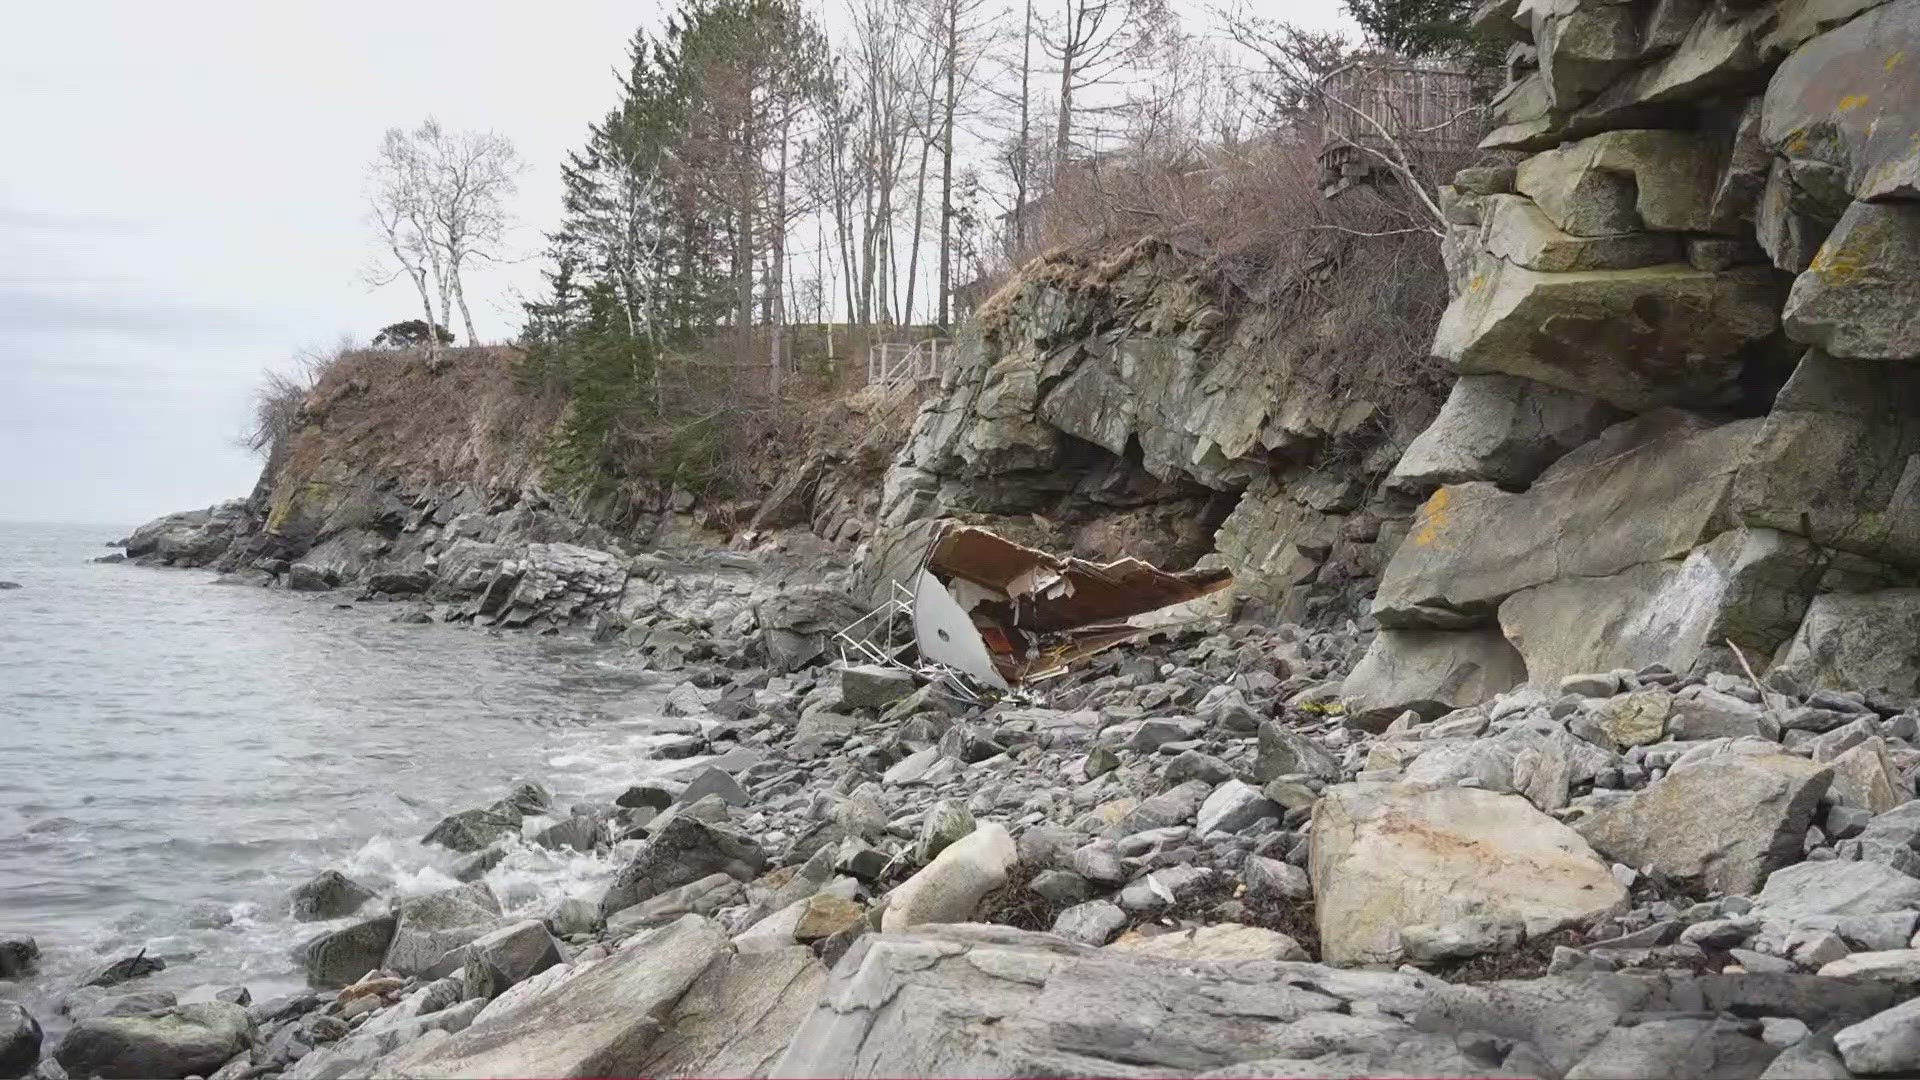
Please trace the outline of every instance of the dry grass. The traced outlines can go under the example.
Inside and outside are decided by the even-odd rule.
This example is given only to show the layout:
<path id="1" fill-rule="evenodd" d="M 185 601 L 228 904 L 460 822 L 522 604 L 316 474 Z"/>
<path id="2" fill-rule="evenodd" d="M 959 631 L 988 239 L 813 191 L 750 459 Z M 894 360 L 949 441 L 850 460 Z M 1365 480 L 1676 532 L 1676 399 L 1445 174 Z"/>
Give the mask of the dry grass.
<path id="1" fill-rule="evenodd" d="M 473 481 L 493 489 L 511 488 L 534 478 L 540 467 L 542 445 L 564 408 L 564 402 L 529 393 L 513 379 L 518 350 L 508 347 L 443 349 L 439 368 L 431 371 L 423 354 L 405 351 L 361 350 L 338 353 L 319 366 L 314 385 L 301 401 L 297 426 L 286 439 L 278 468 L 280 485 L 302 484 L 333 468 L 422 475 L 433 479 Z"/>

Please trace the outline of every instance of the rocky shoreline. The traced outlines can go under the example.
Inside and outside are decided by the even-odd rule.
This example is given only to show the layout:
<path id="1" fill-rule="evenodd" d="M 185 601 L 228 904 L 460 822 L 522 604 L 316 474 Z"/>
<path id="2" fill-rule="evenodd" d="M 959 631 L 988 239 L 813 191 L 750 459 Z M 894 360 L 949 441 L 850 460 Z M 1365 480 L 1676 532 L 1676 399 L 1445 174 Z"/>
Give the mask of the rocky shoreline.
<path id="1" fill-rule="evenodd" d="M 683 764 L 603 805 L 557 806 L 536 782 L 449 815 L 423 839 L 462 854 L 460 889 L 388 898 L 328 871 L 287 898 L 295 917 L 330 922 L 295 951 L 312 991 L 255 1003 L 242 986 L 190 1005 L 139 987 L 153 959 L 123 958 L 66 995 L 67 1031 L 44 1047 L 24 1009 L 0 1013 L 0 1075 L 234 1077 L 920 1074 L 1598 1076 L 1831 1076 L 1903 1074 L 1919 1067 L 1920 802 L 1913 799 L 1920 711 L 1880 696 L 1653 670 L 1583 674 L 1428 718 L 1410 710 L 1381 727 L 1339 707 L 1341 679 L 1366 650 L 1362 633 L 1216 623 L 1185 627 L 1102 657 L 1038 703 L 961 703 L 898 670 L 814 662 L 782 673 L 736 639 L 661 661 L 684 679 L 666 698 L 676 731 L 658 749 Z M 537 919 L 508 919 L 483 874 L 517 843 L 612 853 L 622 868 L 602 893 L 570 897 Z M 34 963 L 30 938 L 0 941 L 0 976 L 17 977 Z"/>

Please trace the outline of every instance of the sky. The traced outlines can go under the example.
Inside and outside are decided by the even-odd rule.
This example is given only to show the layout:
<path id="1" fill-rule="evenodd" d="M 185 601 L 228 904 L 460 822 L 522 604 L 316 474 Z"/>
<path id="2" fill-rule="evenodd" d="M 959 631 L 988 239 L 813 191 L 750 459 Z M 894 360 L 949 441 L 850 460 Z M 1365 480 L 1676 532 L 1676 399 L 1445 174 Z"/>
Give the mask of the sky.
<path id="1" fill-rule="evenodd" d="M 239 445 L 262 372 L 416 313 L 407 284 L 369 285 L 373 245 L 364 221 L 364 169 L 384 129 L 434 116 L 448 127 L 497 130 L 513 141 L 529 166 L 515 203 L 520 261 L 470 279 L 467 291 L 482 338 L 507 339 L 520 324 L 518 298 L 537 290 L 539 238 L 559 217 L 559 162 L 613 102 L 616 68 L 636 27 L 660 21 L 659 0 L 569 0 L 549 5 L 490 0 L 338 0 L 322 3 L 197 2 L 189 5 L 93 0 L 87 3 L 18 5 L 0 44 L 0 418 L 0 520 L 125 525 L 247 494 L 261 462 Z M 1338 0 L 1248 0 L 1250 9 L 1316 26 L 1338 24 Z"/>

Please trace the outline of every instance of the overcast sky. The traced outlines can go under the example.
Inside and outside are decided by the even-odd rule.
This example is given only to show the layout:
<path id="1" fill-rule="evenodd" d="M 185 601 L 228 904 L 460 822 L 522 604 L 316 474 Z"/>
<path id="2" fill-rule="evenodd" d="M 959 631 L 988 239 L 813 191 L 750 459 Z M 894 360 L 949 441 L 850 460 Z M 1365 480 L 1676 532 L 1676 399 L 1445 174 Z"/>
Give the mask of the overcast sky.
<path id="1" fill-rule="evenodd" d="M 369 289 L 361 273 L 371 255 L 360 200 L 365 164 L 384 129 L 434 115 L 450 127 L 493 128 L 510 137 L 530 164 L 517 205 L 528 253 L 558 215 L 558 161 L 610 105 L 626 41 L 640 23 L 658 23 L 659 0 L 575 0 L 537 5 L 500 0 L 170 4 L 89 2 L 14 6 L 0 48 L 0 127 L 6 166 L 0 169 L 0 520 L 127 524 L 245 494 L 255 481 L 259 460 L 237 446 L 262 369 L 416 313 L 406 285 Z M 532 261 L 472 281 L 467 289 L 482 337 L 508 337 L 520 322 L 515 292 L 536 287 L 538 265 Z M 1338 0 L 1250 0 L 1250 8 L 1320 26 L 1333 24 Z"/>

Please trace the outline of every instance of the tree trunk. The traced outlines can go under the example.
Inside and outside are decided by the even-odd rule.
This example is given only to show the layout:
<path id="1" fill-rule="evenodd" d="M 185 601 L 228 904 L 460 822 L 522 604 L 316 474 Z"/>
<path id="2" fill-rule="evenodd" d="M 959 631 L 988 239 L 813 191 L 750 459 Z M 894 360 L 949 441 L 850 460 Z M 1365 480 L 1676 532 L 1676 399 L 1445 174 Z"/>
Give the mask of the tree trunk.
<path id="1" fill-rule="evenodd" d="M 475 331 L 469 308 L 464 295 L 463 282 L 456 267 L 453 273 L 452 280 L 454 295 L 463 320 L 464 327 L 470 346 L 477 347 L 480 343 Z"/>
<path id="2" fill-rule="evenodd" d="M 1021 70 L 1021 88 L 1018 143 L 1015 149 L 1015 202 L 1012 221 L 1014 237 L 1014 256 L 1016 260 L 1024 254 L 1026 243 L 1026 214 L 1028 190 L 1031 179 L 1031 151 L 1030 88 L 1033 0 L 1026 0 L 1023 30 Z"/>
<path id="3" fill-rule="evenodd" d="M 770 236 L 771 250 L 769 292 L 769 393 L 777 403 L 783 377 L 782 352 L 785 303 L 788 160 L 788 144 L 792 117 L 790 113 L 782 123 L 773 225 Z"/>
<path id="4" fill-rule="evenodd" d="M 414 282 L 419 293 L 428 330 L 426 349 L 429 370 L 438 370 L 438 347 L 437 334 L 433 331 L 436 325 L 434 309 L 427 284 L 427 274 L 425 269 L 408 266 L 406 270 Z"/>
<path id="5" fill-rule="evenodd" d="M 1076 58 L 1075 41 L 1078 28 L 1073 21 L 1073 0 L 1066 0 L 1061 54 L 1061 76 L 1056 144 L 1055 170 L 1064 167 L 1071 149 L 1073 90 L 1073 80 Z"/>
<path id="6" fill-rule="evenodd" d="M 911 236 L 911 244 L 905 305 L 901 314 L 901 324 L 911 327 L 914 322 L 914 307 L 920 249 L 924 226 L 924 201 L 927 169 L 931 148 L 931 140 L 923 140 L 916 188 L 913 230 Z"/>
<path id="7" fill-rule="evenodd" d="M 953 214 L 952 190 L 955 114 L 957 109 L 958 15 L 959 0 L 944 0 L 947 17 L 946 35 L 944 120 L 942 138 L 942 189 L 937 316 L 936 323 L 943 328 L 949 326 L 949 300 L 951 293 L 951 254 Z"/>

